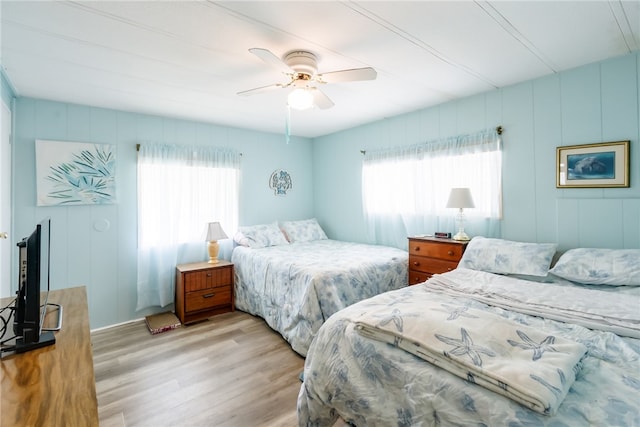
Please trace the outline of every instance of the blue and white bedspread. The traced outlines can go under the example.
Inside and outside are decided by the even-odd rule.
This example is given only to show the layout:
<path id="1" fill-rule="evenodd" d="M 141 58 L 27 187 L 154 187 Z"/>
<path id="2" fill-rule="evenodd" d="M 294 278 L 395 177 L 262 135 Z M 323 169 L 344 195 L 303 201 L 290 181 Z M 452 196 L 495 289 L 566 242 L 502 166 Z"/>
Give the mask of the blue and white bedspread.
<path id="1" fill-rule="evenodd" d="M 587 350 L 582 344 L 552 335 L 548 335 L 528 326 L 505 319 L 494 313 L 471 308 L 444 295 L 420 293 L 413 300 L 404 302 L 402 312 L 393 304 L 369 308 L 351 319 L 356 325 L 356 330 L 363 336 L 391 344 L 415 355 L 462 378 L 513 399 L 531 409 L 544 414 L 554 413 L 574 381 L 576 372 L 580 367 L 580 360 Z M 387 303 L 392 301 L 387 294 Z"/>
<path id="2" fill-rule="evenodd" d="M 305 356 L 313 338 L 320 327 L 331 315 L 352 304 L 384 292 L 407 286 L 408 252 L 395 248 L 323 239 L 255 249 L 239 246 L 234 249 L 231 260 L 235 267 L 235 304 L 238 309 L 264 318 L 268 325 L 283 336 L 300 355 Z"/>
<path id="3" fill-rule="evenodd" d="M 298 398 L 298 418 L 300 426 L 331 427 L 338 416 L 358 427 L 375 426 L 432 426 L 436 425 L 533 426 L 640 426 L 640 340 L 597 329 L 600 323 L 606 330 L 613 321 L 618 328 L 635 329 L 640 321 L 640 296 L 637 292 L 621 293 L 549 283 L 538 283 L 476 271 L 459 269 L 433 278 L 426 283 L 386 293 L 352 305 L 328 319 L 318 332 L 306 358 L 303 383 Z M 406 350 L 422 350 L 424 335 L 419 329 L 426 317 L 437 321 L 438 325 L 423 324 L 426 334 L 434 338 L 437 346 L 474 364 L 481 358 L 480 371 L 491 376 L 498 372 L 516 383 L 526 376 L 540 386 L 526 391 L 541 396 L 542 413 L 531 410 L 532 406 L 502 392 L 511 385 L 491 389 L 480 385 L 477 377 L 451 373 Z M 474 281 L 485 296 L 503 294 L 506 285 L 533 305 L 545 305 L 544 311 L 551 312 L 553 307 L 563 312 L 563 322 L 532 314 L 530 307 L 528 314 L 478 301 L 461 291 L 466 287 L 475 289 Z M 491 353 L 497 353 L 495 340 L 529 354 L 531 358 L 524 369 L 519 358 L 490 367 Z M 362 325 L 366 323 L 390 331 L 397 330 L 399 323 L 413 338 L 402 339 L 396 334 L 372 339 L 362 334 Z M 542 370 L 532 374 L 529 368 L 549 357 L 551 369 L 556 363 L 563 373 Z M 453 297 L 441 289 L 431 290 L 429 284 L 443 278 L 454 291 Z M 585 318 L 584 311 L 588 312 L 589 328 L 572 322 L 569 312 Z M 609 305 L 613 302 L 623 318 L 614 320 Z M 453 330 L 436 331 L 443 323 L 458 324 Z M 585 348 L 587 353 L 577 362 Z M 545 299 L 554 303 L 541 304 Z"/>
<path id="4" fill-rule="evenodd" d="M 640 287 L 603 287 L 570 285 L 568 281 L 558 279 L 557 285 L 519 280 L 509 276 L 497 275 L 485 272 L 462 268 L 458 268 L 450 273 L 433 276 L 429 283 L 429 290 L 453 296 L 468 296 L 490 305 L 547 318 L 579 324 L 591 328 L 612 332 L 622 336 L 640 338 Z M 636 304 L 627 304 L 631 301 Z"/>

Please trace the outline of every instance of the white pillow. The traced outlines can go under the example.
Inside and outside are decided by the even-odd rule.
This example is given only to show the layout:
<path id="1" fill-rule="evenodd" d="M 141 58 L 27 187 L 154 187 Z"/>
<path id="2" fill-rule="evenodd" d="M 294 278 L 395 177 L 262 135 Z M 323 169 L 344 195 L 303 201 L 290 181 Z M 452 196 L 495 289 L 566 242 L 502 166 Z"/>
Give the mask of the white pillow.
<path id="1" fill-rule="evenodd" d="M 291 243 L 298 242 L 304 242 L 327 239 L 327 236 L 315 218 L 310 219 L 295 221 L 285 221 L 280 223 L 280 226 Z"/>
<path id="2" fill-rule="evenodd" d="M 234 236 L 233 239 L 237 244 L 242 246 L 249 247 L 249 241 L 244 235 L 241 231 L 237 231 Z"/>
<path id="3" fill-rule="evenodd" d="M 554 275 L 577 283 L 599 285 L 615 285 L 640 286 L 640 249 L 607 249 L 585 248 L 570 249 L 562 255 L 556 264 L 550 271 Z"/>
<path id="4" fill-rule="evenodd" d="M 467 246 L 458 267 L 490 272 L 500 274 L 513 274 L 537 276 L 541 277 L 547 275 L 551 263 L 557 247 L 555 243 L 527 243 L 480 237 L 473 238 Z"/>
<path id="5" fill-rule="evenodd" d="M 234 239 L 238 244 L 252 248 L 260 248 L 287 244 L 289 243 L 275 221 L 273 224 L 265 224 L 250 226 L 239 227 L 238 232 L 234 237 Z"/>

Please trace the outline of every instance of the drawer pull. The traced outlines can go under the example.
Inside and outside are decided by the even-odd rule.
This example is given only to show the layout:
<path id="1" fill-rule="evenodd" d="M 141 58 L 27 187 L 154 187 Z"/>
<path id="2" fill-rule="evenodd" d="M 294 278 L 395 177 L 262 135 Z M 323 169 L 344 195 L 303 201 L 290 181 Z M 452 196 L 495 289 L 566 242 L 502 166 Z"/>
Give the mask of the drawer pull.
<path id="1" fill-rule="evenodd" d="M 450 250 L 446 253 L 450 256 L 454 255 L 454 252 L 451 250 Z"/>
<path id="2" fill-rule="evenodd" d="M 207 277 L 212 277 L 212 273 L 207 273 Z"/>
<path id="3" fill-rule="evenodd" d="M 203 295 L 203 298 L 210 298 L 216 295 L 214 294 L 216 293 L 211 293 Z"/>
<path id="4" fill-rule="evenodd" d="M 416 261 L 414 261 L 413 265 L 415 266 L 419 266 L 420 264 L 420 262 Z"/>
<path id="5" fill-rule="evenodd" d="M 420 250 L 420 246 L 416 246 L 415 249 L 415 251 L 419 251 Z"/>

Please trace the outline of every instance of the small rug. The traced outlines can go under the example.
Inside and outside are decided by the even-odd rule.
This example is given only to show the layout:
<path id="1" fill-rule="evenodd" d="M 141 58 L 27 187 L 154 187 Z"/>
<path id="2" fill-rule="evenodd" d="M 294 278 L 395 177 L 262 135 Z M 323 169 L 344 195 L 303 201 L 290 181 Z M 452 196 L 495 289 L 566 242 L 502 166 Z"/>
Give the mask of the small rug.
<path id="1" fill-rule="evenodd" d="M 156 314 L 147 316 L 146 315 L 145 320 L 150 333 L 154 335 L 160 333 L 177 328 L 182 325 L 178 319 L 173 312 L 165 312 Z"/>

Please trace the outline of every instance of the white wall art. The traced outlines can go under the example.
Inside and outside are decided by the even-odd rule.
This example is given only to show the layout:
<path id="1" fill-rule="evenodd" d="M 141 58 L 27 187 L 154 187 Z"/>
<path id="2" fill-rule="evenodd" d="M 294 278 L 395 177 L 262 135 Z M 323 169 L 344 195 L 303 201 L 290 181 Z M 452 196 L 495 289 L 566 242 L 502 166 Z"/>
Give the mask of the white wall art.
<path id="1" fill-rule="evenodd" d="M 37 206 L 56 206 L 112 204 L 116 202 L 115 171 L 116 167 L 116 145 L 40 140 L 36 140 L 36 160 Z"/>
<path id="2" fill-rule="evenodd" d="M 269 187 L 274 190 L 274 194 L 278 196 L 285 196 L 288 190 L 292 189 L 292 180 L 290 175 L 286 170 L 278 169 L 271 174 L 269 181 Z"/>

